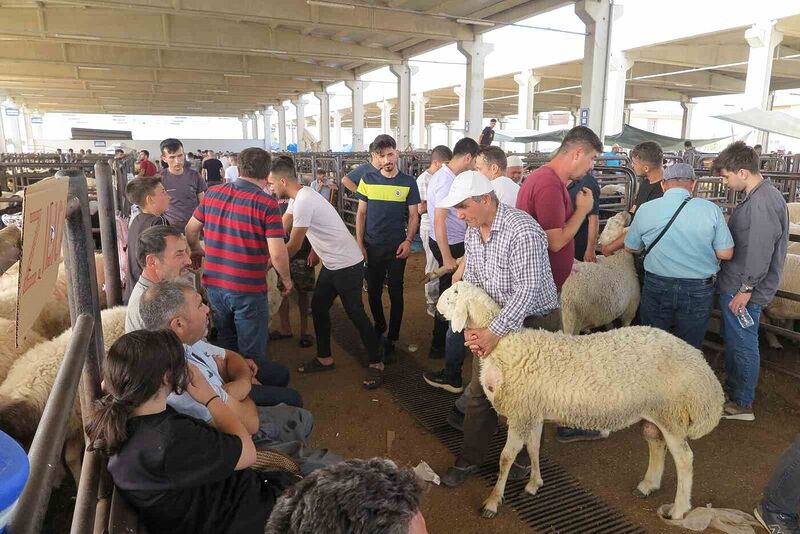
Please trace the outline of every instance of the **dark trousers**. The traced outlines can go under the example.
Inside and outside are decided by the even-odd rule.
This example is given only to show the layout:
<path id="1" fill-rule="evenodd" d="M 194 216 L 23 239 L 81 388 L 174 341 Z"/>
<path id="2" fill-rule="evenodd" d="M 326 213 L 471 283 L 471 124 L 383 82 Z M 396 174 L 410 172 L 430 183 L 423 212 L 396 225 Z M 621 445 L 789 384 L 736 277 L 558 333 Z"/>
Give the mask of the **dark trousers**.
<path id="1" fill-rule="evenodd" d="M 252 385 L 250 395 L 251 398 L 257 406 L 274 406 L 283 403 L 291 406 L 303 408 L 303 401 L 300 393 L 295 390 L 288 387 L 290 379 L 290 373 L 288 368 L 283 365 L 271 362 L 267 362 L 265 366 L 260 366 L 257 373 L 257 379 L 262 383 Z"/>
<path id="2" fill-rule="evenodd" d="M 790 446 L 783 453 L 779 459 L 772 476 L 763 492 L 764 496 L 763 507 L 770 512 L 796 516 L 800 501 L 800 435 L 798 435 Z"/>
<path id="3" fill-rule="evenodd" d="M 465 390 L 466 406 L 464 424 L 463 444 L 459 460 L 463 463 L 474 465 L 481 465 L 486 457 L 491 439 L 494 434 L 498 420 L 497 414 L 487 398 L 479 380 L 480 370 L 479 358 L 473 360 L 472 380 Z M 540 328 L 548 331 L 557 332 L 561 330 L 561 309 L 556 309 L 543 316 L 533 316 L 526 319 L 525 326 L 529 328 Z M 529 463 L 528 453 L 524 449 L 518 458 L 523 465 Z"/>
<path id="4" fill-rule="evenodd" d="M 361 293 L 364 274 L 364 267 L 362 262 L 350 267 L 336 270 L 330 270 L 323 266 L 318 276 L 311 304 L 313 322 L 317 339 L 317 357 L 323 358 L 332 356 L 330 342 L 331 332 L 330 309 L 336 297 L 340 297 L 347 316 L 358 330 L 361 340 L 368 352 L 370 363 L 381 363 L 378 336 L 364 310 Z"/>
<path id="5" fill-rule="evenodd" d="M 446 350 L 446 338 L 449 327 L 449 322 L 437 311 L 434 320 L 432 348 L 442 350 Z M 439 277 L 439 295 L 442 295 L 452 284 L 452 272 Z M 441 251 L 436 241 L 429 238 L 429 246 L 434 257 L 441 267 L 443 263 L 443 259 Z M 464 254 L 464 242 L 449 245 L 450 253 L 454 259 L 461 258 Z M 454 349 L 453 354 L 453 361 L 450 367 L 455 368 L 458 359 Z M 463 341 L 462 344 L 460 358 L 463 364 Z"/>
<path id="6" fill-rule="evenodd" d="M 647 272 L 645 276 L 640 307 L 641 325 L 655 327 L 672 333 L 696 348 L 701 348 L 712 313 L 714 293 L 714 278 L 702 279 L 686 279 L 666 277 Z"/>
<path id="7" fill-rule="evenodd" d="M 209 301 L 217 331 L 217 344 L 222 347 L 239 353 L 246 358 L 253 359 L 259 367 L 265 367 L 267 363 L 267 348 L 269 316 L 269 309 L 266 292 L 250 293 L 236 292 L 209 285 L 207 291 Z"/>
<path id="8" fill-rule="evenodd" d="M 366 245 L 367 257 L 366 276 L 368 287 L 368 300 L 373 319 L 375 330 L 378 334 L 383 334 L 387 329 L 382 300 L 384 281 L 388 279 L 388 289 L 390 301 L 390 317 L 388 329 L 388 341 L 398 341 L 404 308 L 404 274 L 407 260 L 396 257 L 397 246 L 390 247 Z"/>

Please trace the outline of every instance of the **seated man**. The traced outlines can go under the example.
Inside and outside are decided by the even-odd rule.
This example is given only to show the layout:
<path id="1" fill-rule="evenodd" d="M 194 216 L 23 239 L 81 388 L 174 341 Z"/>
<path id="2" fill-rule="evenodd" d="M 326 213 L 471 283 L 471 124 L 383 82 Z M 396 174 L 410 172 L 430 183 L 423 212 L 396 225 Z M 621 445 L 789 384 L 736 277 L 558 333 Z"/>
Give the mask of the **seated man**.
<path id="1" fill-rule="evenodd" d="M 245 360 L 237 354 L 202 341 L 207 329 L 209 308 L 203 303 L 199 294 L 188 283 L 165 281 L 157 284 L 146 291 L 140 303 L 140 312 L 147 330 L 171 329 L 177 335 L 185 346 L 187 360 L 201 371 L 213 389 L 236 415 L 252 435 L 257 448 L 268 448 L 291 455 L 296 459 L 305 473 L 331 462 L 330 455 L 319 456 L 316 452 L 312 462 L 302 450 L 307 441 L 313 427 L 313 417 L 305 409 L 284 405 L 269 407 L 257 407 L 249 397 L 251 373 Z M 181 395 L 171 394 L 167 401 L 170 406 L 177 411 L 211 424 L 212 418 L 209 409 L 196 401 L 185 392 Z"/>
<path id="2" fill-rule="evenodd" d="M 413 472 L 408 469 L 399 468 L 390 459 L 374 458 L 369 460 L 353 459 L 320 470 L 291 487 L 278 499 L 265 529 L 265 534 L 285 534 L 349 532 L 413 534 L 427 534 L 426 524 L 420 509 L 421 489 Z"/>

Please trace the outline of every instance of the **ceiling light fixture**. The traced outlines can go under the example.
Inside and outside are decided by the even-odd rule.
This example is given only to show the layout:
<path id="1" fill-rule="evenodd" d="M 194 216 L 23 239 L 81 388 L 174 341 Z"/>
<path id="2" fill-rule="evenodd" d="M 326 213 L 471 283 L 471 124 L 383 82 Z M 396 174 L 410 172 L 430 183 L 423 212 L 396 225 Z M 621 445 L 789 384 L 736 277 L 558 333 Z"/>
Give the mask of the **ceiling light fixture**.
<path id="1" fill-rule="evenodd" d="M 225 73 L 223 75 L 224 77 L 237 78 L 251 78 L 251 75 L 247 74 L 246 74 Z"/>
<path id="2" fill-rule="evenodd" d="M 471 19 L 463 18 L 459 18 L 455 21 L 460 24 L 471 25 L 481 26 L 488 27 L 494 27 L 496 24 L 493 22 L 482 20 Z"/>
<path id="3" fill-rule="evenodd" d="M 71 38 L 80 39 L 98 41 L 102 40 L 100 37 L 88 35 L 74 34 L 67 34 L 55 33 L 53 37 L 62 38 L 66 38 L 73 39 Z"/>
<path id="4" fill-rule="evenodd" d="M 210 100 L 195 100 L 196 103 L 214 103 L 214 101 Z"/>
<path id="5" fill-rule="evenodd" d="M 355 9 L 356 6 L 351 4 L 344 4 L 322 0 L 307 0 L 306 3 L 310 6 L 324 7 L 344 9 Z"/>
<path id="6" fill-rule="evenodd" d="M 230 92 L 226 90 L 209 89 L 205 91 L 209 93 L 214 93 L 225 94 Z"/>
<path id="7" fill-rule="evenodd" d="M 114 85 L 93 85 L 92 88 L 99 89 L 112 89 L 117 87 Z"/>
<path id="8" fill-rule="evenodd" d="M 288 55 L 288 52 L 280 50 L 268 49 L 264 49 L 253 48 L 249 49 L 250 52 L 276 54 L 283 55 Z"/>
<path id="9" fill-rule="evenodd" d="M 105 67 L 85 66 L 79 66 L 80 69 L 88 70 L 105 71 L 110 71 L 113 70 L 109 67 Z"/>
<path id="10" fill-rule="evenodd" d="M 46 95 L 42 94 L 35 94 L 25 93 L 21 93 L 21 96 L 26 97 L 43 97 Z"/>

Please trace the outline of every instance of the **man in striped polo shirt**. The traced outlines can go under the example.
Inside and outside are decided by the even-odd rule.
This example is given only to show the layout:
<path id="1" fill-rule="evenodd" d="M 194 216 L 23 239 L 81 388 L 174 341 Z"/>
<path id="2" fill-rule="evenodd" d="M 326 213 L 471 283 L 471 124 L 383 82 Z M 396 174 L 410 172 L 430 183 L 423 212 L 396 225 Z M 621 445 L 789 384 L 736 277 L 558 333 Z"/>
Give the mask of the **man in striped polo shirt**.
<path id="1" fill-rule="evenodd" d="M 382 297 L 384 282 L 388 279 L 388 287 L 391 306 L 388 334 L 384 341 L 385 356 L 390 359 L 400 332 L 404 303 L 404 273 L 407 259 L 411 251 L 411 244 L 419 226 L 419 213 L 417 207 L 420 202 L 419 190 L 415 179 L 399 170 L 397 166 L 398 155 L 395 141 L 391 136 L 383 134 L 376 137 L 370 147 L 373 162 L 378 164 L 378 171 L 365 174 L 358 185 L 357 194 L 359 202 L 356 220 L 356 238 L 367 262 L 368 299 L 376 332 L 382 336 L 388 329 L 383 309 Z"/>
<path id="2" fill-rule="evenodd" d="M 269 311 L 265 273 L 271 260 L 283 284 L 283 295 L 288 294 L 292 288 L 287 250 L 284 241 L 284 231 L 277 201 L 265 191 L 271 164 L 270 154 L 259 148 L 249 148 L 241 152 L 239 159 L 239 180 L 209 188 L 186 227 L 186 237 L 192 252 L 192 257 L 196 264 L 205 256 L 203 283 L 207 290 L 217 332 L 217 345 L 239 353 L 265 367 L 268 332 Z M 201 229 L 204 233 L 204 249 L 199 240 Z"/>

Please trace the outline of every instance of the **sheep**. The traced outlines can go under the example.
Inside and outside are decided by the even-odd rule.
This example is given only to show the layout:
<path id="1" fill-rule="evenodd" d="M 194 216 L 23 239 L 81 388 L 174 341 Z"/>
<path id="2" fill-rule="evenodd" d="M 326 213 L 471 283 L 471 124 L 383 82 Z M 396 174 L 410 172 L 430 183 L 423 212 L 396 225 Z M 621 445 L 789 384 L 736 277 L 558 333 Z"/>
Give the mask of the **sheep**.
<path id="1" fill-rule="evenodd" d="M 500 459 L 500 472 L 496 485 L 482 506 L 482 517 L 493 518 L 502 499 L 510 467 L 524 444 L 527 448 L 532 462 L 531 478 L 524 490 L 533 496 L 543 484 L 539 466 L 539 451 L 543 421 L 548 420 L 576 428 L 618 430 L 644 420 L 644 436 L 648 443 L 650 457 L 647 472 L 634 493 L 643 498 L 661 487 L 666 445 L 675 461 L 678 477 L 676 497 L 669 511 L 670 518 L 681 519 L 690 510 L 693 454 L 686 440 L 700 438 L 713 430 L 721 418 L 724 400 L 722 387 L 699 351 L 676 337 L 660 329 L 636 326 L 585 336 L 576 336 L 526 328 L 502 337 L 488 357 L 480 361 L 480 382 L 494 409 L 508 419 L 508 437 Z M 499 307 L 483 290 L 466 282 L 458 282 L 440 296 L 437 309 L 449 320 L 454 331 L 487 327 L 499 312 Z"/>
<path id="2" fill-rule="evenodd" d="M 787 207 L 789 216 L 789 221 L 794 224 L 800 224 L 800 202 L 794 202 L 790 203 L 787 203 Z"/>
<path id="3" fill-rule="evenodd" d="M 800 302 L 778 297 L 775 297 L 770 304 L 763 309 L 763 322 L 774 323 L 792 329 L 794 319 L 800 319 Z M 800 255 L 792 254 L 787 254 L 778 289 L 787 292 L 800 293 Z M 774 349 L 784 349 L 782 345 L 774 333 L 767 331 L 765 333 L 769 346 Z"/>
<path id="4" fill-rule="evenodd" d="M 48 339 L 52 339 L 66 330 L 70 325 L 70 320 L 67 296 L 67 276 L 65 263 L 63 261 L 59 266 L 56 282 L 50 300 L 43 308 L 33 326 L 31 330 Z M 17 277 L 13 277 L 13 282 L 9 277 L 0 287 L 0 318 L 15 320 L 17 312 Z M 95 265 L 97 272 L 97 282 L 101 308 L 106 306 L 106 297 L 103 289 L 104 281 L 103 258 L 98 253 L 95 257 Z"/>
<path id="5" fill-rule="evenodd" d="M 23 339 L 19 348 L 16 348 L 15 339 L 15 323 L 9 320 L 0 318 L 0 384 L 4 381 L 12 365 L 18 357 L 34 346 L 46 340 L 36 332 L 29 332 Z"/>
<path id="6" fill-rule="evenodd" d="M 790 241 L 787 250 L 787 254 L 800 254 L 800 242 Z M 790 223 L 789 233 L 795 235 L 800 236 L 800 224 Z M 797 205 L 800 206 L 800 203 Z"/>
<path id="7" fill-rule="evenodd" d="M 629 326 L 634 318 L 640 302 L 640 289 L 632 255 L 624 250 L 611 256 L 599 258 L 598 263 L 578 262 L 563 286 L 561 296 L 563 329 L 564 333 L 576 335 L 589 329 L 610 324 L 616 319 L 620 319 L 622 326 Z M 624 210 L 609 219 L 599 239 L 600 243 L 604 245 L 610 243 L 619 237 L 630 220 L 630 214 Z"/>
<path id="8" fill-rule="evenodd" d="M 10 225 L 0 230 L 0 274 L 3 273 L 15 263 L 17 263 L 21 253 L 21 230 L 15 225 Z"/>
<path id="9" fill-rule="evenodd" d="M 0 386 L 0 429 L 19 441 L 27 450 L 32 441 L 72 334 L 71 328 L 54 339 L 36 345 L 17 359 L 12 366 L 5 381 Z M 64 448 L 65 461 L 77 483 L 80 477 L 81 465 L 81 455 L 84 448 L 84 441 L 79 398 L 77 394 L 69 417 Z M 124 324 L 127 307 L 122 306 L 101 311 L 105 350 L 109 349 L 113 342 L 124 334 Z"/>

